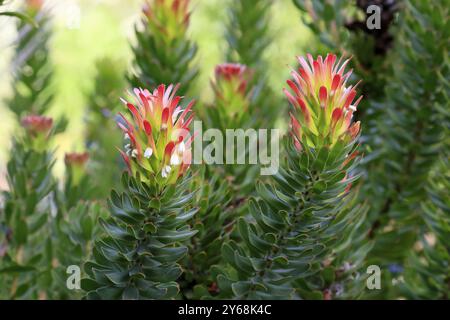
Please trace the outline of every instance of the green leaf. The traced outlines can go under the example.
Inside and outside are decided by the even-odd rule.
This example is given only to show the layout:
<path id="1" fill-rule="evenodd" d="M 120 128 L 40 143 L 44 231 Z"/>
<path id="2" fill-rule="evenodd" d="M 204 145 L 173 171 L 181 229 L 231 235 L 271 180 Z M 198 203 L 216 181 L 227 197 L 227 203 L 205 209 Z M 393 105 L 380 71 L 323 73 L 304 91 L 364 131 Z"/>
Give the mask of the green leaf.
<path id="1" fill-rule="evenodd" d="M 332 5 L 328 3 L 325 3 L 323 14 L 325 21 L 329 22 L 333 20 L 335 15 L 334 9 Z"/>
<path id="2" fill-rule="evenodd" d="M 33 19 L 26 15 L 18 12 L 4 11 L 5 12 L 0 12 L 0 16 L 2 15 L 6 16 L 15 17 L 25 21 L 30 24 L 35 28 L 39 28 L 39 26 Z"/>
<path id="3" fill-rule="evenodd" d="M 149 208 L 151 208 L 159 210 L 161 209 L 161 203 L 159 199 L 157 198 L 153 198 L 149 203 Z"/>
<path id="4" fill-rule="evenodd" d="M 36 270 L 35 267 L 29 266 L 14 265 L 1 269 L 0 268 L 0 273 L 25 273 L 32 272 Z"/>
<path id="5" fill-rule="evenodd" d="M 28 227 L 26 223 L 22 218 L 18 217 L 16 220 L 16 223 L 14 231 L 14 238 L 18 245 L 22 245 L 26 243 L 28 238 Z"/>
<path id="6" fill-rule="evenodd" d="M 138 300 L 139 298 L 139 290 L 135 287 L 127 287 L 124 291 L 122 295 L 122 299 L 127 300 Z"/>

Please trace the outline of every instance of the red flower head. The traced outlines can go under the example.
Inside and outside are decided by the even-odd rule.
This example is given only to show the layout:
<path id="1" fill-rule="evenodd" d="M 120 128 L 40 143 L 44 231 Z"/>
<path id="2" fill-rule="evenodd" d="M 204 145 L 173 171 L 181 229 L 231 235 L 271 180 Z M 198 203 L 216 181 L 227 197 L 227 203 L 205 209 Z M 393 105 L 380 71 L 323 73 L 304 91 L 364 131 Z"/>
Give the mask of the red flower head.
<path id="1" fill-rule="evenodd" d="M 43 6 L 44 1 L 42 0 L 26 0 L 26 4 L 28 8 L 32 9 L 37 11 L 41 9 Z"/>
<path id="2" fill-rule="evenodd" d="M 216 66 L 215 71 L 215 91 L 223 96 L 234 95 L 240 95 L 245 96 L 248 83 L 251 79 L 251 73 L 249 69 L 244 65 L 236 63 L 224 63 Z"/>
<path id="3" fill-rule="evenodd" d="M 26 129 L 30 137 L 34 137 L 41 136 L 47 137 L 49 134 L 52 128 L 53 122 L 52 118 L 47 117 L 43 116 L 34 115 L 30 115 L 23 118 L 21 122 L 23 127 Z"/>
<path id="4" fill-rule="evenodd" d="M 345 141 L 352 141 L 360 132 L 360 122 L 352 123 L 352 116 L 362 98 L 362 95 L 354 102 L 357 93 L 356 86 L 346 85 L 352 71 L 344 72 L 349 59 L 342 62 L 342 58 L 336 62 L 336 55 L 328 54 L 324 61 L 320 55 L 315 61 L 309 53 L 306 61 L 305 57 L 297 57 L 300 64 L 299 70 L 290 72 L 294 80 L 286 80 L 291 91 L 283 89 L 294 110 L 291 114 L 291 132 L 294 137 L 297 147 L 301 144 L 314 147 L 320 144 L 327 144 L 332 145 L 341 139 Z"/>
<path id="5" fill-rule="evenodd" d="M 160 85 L 152 93 L 146 89 L 134 89 L 135 103 L 122 100 L 131 116 L 130 120 L 120 113 L 121 120 L 118 124 L 125 134 L 126 142 L 125 151 L 120 152 L 133 175 L 140 171 L 142 179 L 156 181 L 164 183 L 174 183 L 178 177 L 184 174 L 191 162 L 191 154 L 190 145 L 192 141 L 189 131 L 189 126 L 194 116 L 190 111 L 195 101 L 191 101 L 184 110 L 179 104 L 182 97 L 175 95 L 179 86 L 169 85 L 166 89 L 165 85 Z"/>
<path id="6" fill-rule="evenodd" d="M 84 167 L 86 164 L 89 158 L 89 154 L 87 152 L 79 153 L 74 152 L 72 153 L 66 153 L 65 156 L 65 164 L 68 166 L 73 166 Z"/>
<path id="7" fill-rule="evenodd" d="M 248 110 L 251 99 L 250 98 L 251 93 L 248 89 L 248 84 L 251 80 L 253 72 L 244 65 L 235 63 L 225 63 L 216 66 L 215 71 L 215 78 L 212 82 L 212 87 L 215 93 L 215 106 L 216 110 L 219 114 L 222 121 L 227 127 L 231 127 L 235 125 L 241 117 L 245 116 L 247 110 Z"/>
<path id="8" fill-rule="evenodd" d="M 47 142 L 51 132 L 52 131 L 53 121 L 52 119 L 44 116 L 32 115 L 23 118 L 21 122 L 22 126 L 26 131 L 25 141 L 29 147 L 36 151 L 41 152 L 46 150 L 48 142 Z"/>
<path id="9" fill-rule="evenodd" d="M 166 39 L 170 41 L 180 35 L 185 33 L 189 24 L 189 19 L 190 15 L 189 10 L 189 0 L 153 0 L 146 2 L 143 8 L 143 12 L 149 27 L 155 35 L 161 34 Z"/>
<path id="10" fill-rule="evenodd" d="M 89 159 L 89 154 L 86 152 L 82 153 L 78 153 L 74 152 L 75 153 L 66 153 L 65 156 L 65 163 L 67 167 L 67 169 L 71 172 L 71 176 L 72 180 L 71 181 L 74 185 L 78 185 L 81 180 L 85 174 L 85 170 L 86 164 Z"/>

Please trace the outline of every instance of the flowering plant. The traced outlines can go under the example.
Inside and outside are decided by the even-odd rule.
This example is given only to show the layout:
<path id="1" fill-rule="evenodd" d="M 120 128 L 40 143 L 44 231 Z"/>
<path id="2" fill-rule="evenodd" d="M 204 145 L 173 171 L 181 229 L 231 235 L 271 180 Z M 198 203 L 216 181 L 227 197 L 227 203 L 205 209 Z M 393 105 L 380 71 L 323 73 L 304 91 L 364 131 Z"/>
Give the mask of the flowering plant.
<path id="1" fill-rule="evenodd" d="M 45 150 L 47 146 L 47 142 L 52 130 L 53 124 L 53 119 L 48 117 L 36 115 L 30 115 L 24 117 L 21 122 L 22 125 L 25 130 L 26 134 L 25 140 L 29 143 L 32 148 L 37 151 L 41 151 Z"/>
<path id="2" fill-rule="evenodd" d="M 294 81 L 287 80 L 288 85 L 293 92 L 283 89 L 294 110 L 290 113 L 292 132 L 297 146 L 301 142 L 310 147 L 317 147 L 324 144 L 332 146 L 340 139 L 347 143 L 355 138 L 359 134 L 360 122 L 352 123 L 353 114 L 362 98 L 362 95 L 352 104 L 355 98 L 357 85 L 353 86 L 346 86 L 347 81 L 353 71 L 344 72 L 349 60 L 341 61 L 342 57 L 336 63 L 336 55 L 328 54 L 324 60 L 320 55 L 315 61 L 309 53 L 307 62 L 303 56 L 298 58 L 300 65 L 297 73 L 294 69 L 291 73 Z"/>
<path id="3" fill-rule="evenodd" d="M 122 99 L 132 117 L 129 121 L 126 116 L 120 114 L 122 122 L 117 123 L 125 135 L 126 142 L 125 151 L 120 151 L 123 158 L 133 176 L 139 175 L 140 179 L 161 184 L 172 184 L 185 173 L 191 162 L 191 151 L 190 146 L 192 138 L 189 132 L 189 127 L 194 115 L 190 112 L 195 101 L 191 101 L 184 110 L 179 104 L 182 98 L 175 95 L 179 86 L 169 85 L 166 89 L 165 85 L 160 85 L 151 94 L 148 90 L 134 89 L 136 105 Z"/>

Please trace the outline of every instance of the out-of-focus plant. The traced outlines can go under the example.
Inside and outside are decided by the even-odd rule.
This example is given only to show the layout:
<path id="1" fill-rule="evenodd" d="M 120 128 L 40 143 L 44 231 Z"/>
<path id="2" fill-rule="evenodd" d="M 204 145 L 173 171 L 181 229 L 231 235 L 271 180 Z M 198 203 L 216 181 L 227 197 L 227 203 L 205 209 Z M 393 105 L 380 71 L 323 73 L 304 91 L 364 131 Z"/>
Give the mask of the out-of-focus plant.
<path id="1" fill-rule="evenodd" d="M 450 182 L 449 161 L 448 157 L 442 157 L 441 162 L 432 177 L 430 185 L 427 189 L 429 200 L 421 204 L 427 228 L 422 235 L 419 253 L 412 251 L 405 263 L 404 272 L 404 290 L 400 291 L 403 295 L 411 299 L 450 299 L 450 223 L 450 197 L 448 197 L 448 191 L 450 187 Z"/>
<path id="2" fill-rule="evenodd" d="M 370 200 L 372 208 L 370 216 L 372 225 L 371 236 L 377 241 L 371 256 L 374 262 L 387 267 L 394 265 L 404 268 L 405 259 L 417 245 L 417 241 L 429 232 L 423 220 L 430 222 L 430 209 L 435 207 L 430 202 L 436 204 L 436 193 L 433 173 L 440 156 L 448 157 L 448 149 L 445 145 L 448 131 L 448 100 L 450 69 L 448 58 L 448 1 L 438 1 L 432 3 L 412 0 L 406 2 L 405 9 L 401 18 L 401 29 L 396 46 L 396 69 L 386 93 L 386 101 L 383 105 L 387 113 L 387 117 L 380 120 L 381 136 L 383 143 L 382 156 L 371 169 L 374 173 L 368 186 L 367 196 Z M 395 288 L 389 287 L 394 290 L 383 290 L 384 298 L 397 296 Z M 448 174 L 449 167 L 439 167 L 439 175 Z M 400 275 L 393 273 L 386 278 L 387 287 L 391 283 L 391 279 Z M 433 227 L 445 229 L 445 221 L 441 221 Z M 437 208 L 436 215 L 445 208 Z M 440 251 L 438 247 L 427 249 Z M 441 275 L 434 274 L 438 279 Z"/>
<path id="3" fill-rule="evenodd" d="M 197 47 L 187 36 L 190 15 L 189 8 L 190 0 L 149 0 L 145 2 L 142 12 L 142 21 L 141 25 L 136 26 L 135 31 L 137 42 L 133 47 L 134 59 L 134 74 L 131 78 L 130 81 L 134 87 L 155 87 L 161 83 L 183 83 L 182 94 L 188 91 L 189 85 L 198 73 L 198 69 L 193 65 L 192 61 L 197 51 Z"/>
<path id="4" fill-rule="evenodd" d="M 220 171 L 224 169 L 224 173 L 231 184 L 232 191 L 235 195 L 242 194 L 237 198 L 233 196 L 233 205 L 237 204 L 244 199 L 241 195 L 245 195 L 254 190 L 254 181 L 259 169 L 257 165 L 242 165 L 248 163 L 250 148 L 257 148 L 258 140 L 257 135 L 247 134 L 245 130 L 250 129 L 258 128 L 261 122 L 255 102 L 254 97 L 255 88 L 250 85 L 252 81 L 253 72 L 245 65 L 230 63 L 226 63 L 216 66 L 215 73 L 215 77 L 212 83 L 214 94 L 214 99 L 211 105 L 205 108 L 205 122 L 207 127 L 217 129 L 227 138 L 227 145 L 214 144 L 215 152 L 214 157 L 226 165 L 216 168 Z M 233 135 L 229 136 L 226 129 L 235 129 L 245 131 L 244 133 L 249 140 L 245 150 L 238 150 L 236 141 L 237 137 Z M 230 164 L 226 162 L 232 157 L 235 164 Z"/>
<path id="5" fill-rule="evenodd" d="M 272 127 L 280 110 L 274 107 L 274 96 L 271 88 L 267 84 L 266 62 L 263 58 L 263 52 L 270 43 L 269 30 L 269 14 L 272 1 L 239 1 L 229 3 L 229 21 L 226 28 L 226 36 L 228 47 L 224 58 L 231 62 L 218 65 L 215 69 L 215 76 L 212 82 L 214 97 L 212 104 L 198 110 L 207 128 L 219 129 L 225 137 L 227 129 L 254 129 Z M 237 216 L 243 214 L 249 195 L 254 192 L 254 182 L 258 174 L 258 165 L 224 164 L 200 169 L 194 180 L 193 187 L 199 189 L 199 211 L 193 222 L 200 232 L 192 240 L 186 264 L 185 282 L 182 289 L 185 296 L 196 298 L 216 296 L 218 292 L 215 279 L 220 267 L 215 264 L 221 263 L 219 245 L 228 238 Z M 226 163 L 226 154 L 232 154 L 235 161 L 249 158 L 249 149 L 259 142 L 249 137 L 248 147 L 244 150 L 219 144 L 215 144 L 215 157 Z M 218 177 L 226 176 L 223 181 L 218 181 Z M 229 139 L 238 139 L 234 136 Z"/>
<path id="6" fill-rule="evenodd" d="M 189 125 L 193 118 L 189 113 L 192 107 L 193 101 L 184 109 L 179 105 L 181 97 L 175 95 L 178 87 L 160 85 L 152 93 L 147 90 L 135 89 L 136 104 L 124 100 L 132 119 L 121 115 L 123 122 L 118 122 L 128 141 L 122 154 L 128 168 L 122 179 L 124 191 L 120 194 L 112 190 L 109 202 L 111 219 L 100 221 L 106 235 L 96 242 L 93 253 L 93 261 L 86 263 L 85 269 L 89 277 L 82 281 L 83 289 L 87 291 L 87 299 L 109 299 L 113 298 L 132 299 L 155 299 L 170 298 L 177 295 L 179 287 L 176 281 L 183 272 L 178 262 L 187 253 L 187 248 L 183 243 L 196 233 L 190 229 L 188 222 L 196 212 L 195 208 L 189 209 L 193 194 L 189 192 L 190 179 L 188 171 L 191 157 Z"/>
<path id="7" fill-rule="evenodd" d="M 255 116 L 255 108 L 250 107 L 253 89 L 249 84 L 252 78 L 252 71 L 245 65 L 234 63 L 225 63 L 216 66 L 214 80 L 211 82 L 214 93 L 214 100 L 213 105 L 207 108 L 207 127 L 220 129 L 224 134 L 226 129 L 248 128 L 252 127 L 253 122 L 256 121 Z"/>
<path id="8" fill-rule="evenodd" d="M 193 299 L 210 298 L 217 295 L 217 289 L 216 276 L 218 272 L 218 265 L 222 263 L 221 254 L 221 246 L 228 237 L 232 228 L 234 222 L 233 207 L 229 207 L 231 200 L 231 194 L 229 182 L 225 180 L 210 166 L 202 166 L 194 174 L 191 188 L 196 191 L 194 199 L 194 204 L 198 207 L 198 211 L 193 218 L 191 222 L 193 227 L 198 233 L 191 239 L 187 256 L 182 262 L 184 273 L 180 283 L 182 296 L 189 299 Z"/>
<path id="9" fill-rule="evenodd" d="M 28 23 L 34 27 L 38 27 L 37 23 L 30 17 L 27 15 L 21 12 L 13 11 L 9 10 L 5 10 L 1 7 L 6 5 L 5 0 L 0 0 L 0 16 L 6 16 L 15 17 Z M 33 2 L 37 2 L 38 3 L 39 2 L 35 1 Z"/>
<path id="10" fill-rule="evenodd" d="M 97 72 L 94 81 L 94 87 L 89 97 L 87 106 L 86 133 L 86 146 L 89 151 L 90 159 L 90 165 L 88 169 L 95 177 L 95 172 L 102 171 L 103 173 L 102 178 L 91 182 L 95 185 L 95 195 L 99 198 L 103 198 L 107 196 L 111 188 L 119 184 L 120 178 L 117 168 L 119 161 L 115 147 L 122 145 L 122 138 L 114 120 L 117 109 L 119 93 L 125 89 L 125 80 L 118 61 L 108 58 L 104 58 L 97 61 L 96 66 Z"/>
<path id="11" fill-rule="evenodd" d="M 55 205 L 57 214 L 54 220 L 52 233 L 54 262 L 54 267 L 52 271 L 52 275 L 54 280 L 52 287 L 48 289 L 50 298 L 57 299 L 68 299 L 81 298 L 82 294 L 81 290 L 74 288 L 68 288 L 66 282 L 69 275 L 67 271 L 70 266 L 77 266 L 81 269 L 83 264 L 89 259 L 92 252 L 92 246 L 93 242 L 101 233 L 101 228 L 97 222 L 99 217 L 107 218 L 106 210 L 101 204 L 90 201 L 94 197 L 92 177 L 94 176 L 88 174 L 89 153 L 85 152 L 78 153 L 72 152 L 65 155 L 65 160 L 66 169 L 64 183 L 55 192 Z"/>
<path id="12" fill-rule="evenodd" d="M 17 27 L 18 33 L 16 44 L 15 54 L 11 66 L 13 77 L 13 94 L 7 101 L 7 105 L 16 115 L 19 120 L 25 115 L 32 114 L 37 114 L 41 115 L 46 113 L 51 105 L 54 95 L 54 91 L 52 85 L 53 66 L 50 60 L 49 48 L 49 43 L 51 35 L 51 22 L 49 12 L 44 7 L 42 1 L 30 1 L 25 1 L 23 12 L 39 23 L 39 28 L 34 28 L 25 21 L 20 19 Z M 63 131 L 67 123 L 66 119 L 60 119 L 55 124 L 56 132 Z"/>
<path id="13" fill-rule="evenodd" d="M 65 214 L 74 207 L 81 201 L 87 201 L 94 198 L 94 184 L 92 180 L 93 176 L 87 173 L 87 165 L 89 158 L 89 154 L 85 152 L 80 153 L 75 152 L 71 153 L 67 153 L 64 158 L 66 169 L 64 182 L 56 196 L 57 206 L 61 216 Z"/>
<path id="14" fill-rule="evenodd" d="M 360 99 L 352 105 L 356 95 L 355 88 L 346 84 L 351 72 L 344 73 L 346 62 L 336 62 L 336 56 L 328 55 L 324 60 L 319 56 L 316 61 L 308 55 L 309 64 L 301 56 L 299 72 L 292 71 L 293 80 L 287 82 L 293 93 L 284 90 L 292 106 L 290 138 L 286 143 L 287 157 L 278 174 L 274 176 L 275 184 L 257 184 L 259 198 L 252 200 L 250 206 L 251 220 L 239 219 L 237 226 L 242 242 L 229 241 L 222 248 L 223 257 L 231 267 L 225 270 L 225 274 L 217 277 L 222 297 L 233 297 L 242 299 L 307 298 L 330 298 L 332 293 L 329 287 L 336 281 L 334 275 L 340 270 L 341 278 L 354 272 L 369 246 L 354 256 L 347 263 L 350 267 L 343 271 L 340 255 L 348 249 L 350 241 L 358 234 L 358 229 L 365 216 L 365 208 L 354 202 L 356 192 L 351 189 L 351 184 L 359 176 L 353 171 L 359 160 L 357 139 L 360 133 L 359 122 L 352 123 L 352 116 Z"/>
<path id="15" fill-rule="evenodd" d="M 17 29 L 18 33 L 16 50 L 12 64 L 12 70 L 14 78 L 13 95 L 8 104 L 13 112 L 20 118 L 25 114 L 43 114 L 48 110 L 53 98 L 53 92 L 50 88 L 53 70 L 49 55 L 48 45 L 51 34 L 50 23 L 50 19 L 47 11 L 42 7 L 42 3 L 38 2 L 28 1 L 25 5 L 24 11 L 40 23 L 40 27 L 36 29 L 32 27 L 24 21 L 19 22 Z"/>
<path id="16" fill-rule="evenodd" d="M 82 297 L 83 293 L 81 289 L 74 286 L 78 283 L 73 283 L 74 287 L 67 287 L 68 277 L 72 274 L 68 273 L 74 266 L 80 268 L 79 270 L 82 271 L 83 264 L 91 258 L 93 242 L 102 235 L 102 230 L 98 223 L 98 218 L 105 218 L 109 215 L 103 205 L 95 202 L 79 201 L 60 216 L 55 225 L 53 252 L 55 262 L 52 271 L 53 283 L 49 290 L 49 299 L 78 299 Z"/>
<path id="17" fill-rule="evenodd" d="M 270 13 L 273 1 L 271 0 L 257 0 L 255 1 L 229 1 L 229 19 L 226 29 L 226 37 L 228 45 L 226 56 L 227 61 L 238 63 L 245 65 L 252 70 L 253 77 L 249 79 L 249 86 L 253 88 L 253 111 L 254 117 L 259 119 L 259 126 L 264 127 L 272 127 L 279 115 L 282 111 L 280 107 L 274 109 L 274 105 L 279 105 L 272 88 L 268 84 L 267 61 L 265 60 L 264 53 L 273 39 L 270 30 Z"/>
<path id="18" fill-rule="evenodd" d="M 232 155 L 235 162 L 239 159 L 249 158 L 249 148 L 255 147 L 257 137 L 250 138 L 244 151 L 236 146 L 238 138 L 233 135 L 229 139 L 233 140 L 233 145 L 224 145 L 217 140 L 211 142 L 207 148 L 214 148 L 213 157 L 220 163 L 213 165 L 209 164 L 206 168 L 200 168 L 194 176 L 192 188 L 199 190 L 197 200 L 199 211 L 192 222 L 199 232 L 196 237 L 192 239 L 188 255 L 184 262 L 187 271 L 182 282 L 182 293 L 186 296 L 199 298 L 217 294 L 217 287 L 214 274 L 218 273 L 211 268 L 216 264 L 220 264 L 220 246 L 229 236 L 237 216 L 244 214 L 248 195 L 254 190 L 254 181 L 259 169 L 256 165 L 251 166 L 242 161 L 238 164 L 227 164 L 227 155 Z M 214 94 L 213 103 L 202 110 L 204 122 L 206 129 L 218 130 L 217 133 L 227 136 L 226 129 L 232 129 L 246 130 L 252 127 L 258 119 L 255 115 L 255 109 L 252 103 L 253 91 L 249 84 L 253 72 L 243 65 L 234 63 L 226 63 L 216 66 L 214 79 L 212 83 Z"/>
<path id="19" fill-rule="evenodd" d="M 48 147 L 54 131 L 52 118 L 33 115 L 22 118 L 22 125 L 25 130 L 13 143 L 10 161 L 7 167 L 8 190 L 4 194 L 4 206 L 0 212 L 0 228 L 2 236 L 0 242 L 0 282 L 1 286 L 0 293 L 1 298 L 26 299 L 55 299 L 80 297 L 79 291 L 71 291 L 66 287 L 67 267 L 71 265 L 80 265 L 89 257 L 91 240 L 97 235 L 99 229 L 96 219 L 103 212 L 101 206 L 85 201 L 90 198 L 89 184 L 84 167 L 88 155 L 72 153 L 66 156 L 67 173 L 65 185 L 60 190 L 52 173 L 52 168 L 55 161 L 53 154 Z"/>
<path id="20" fill-rule="evenodd" d="M 40 116 L 25 116 L 22 121 L 23 131 L 13 143 L 13 151 L 7 167 L 8 190 L 4 194 L 4 207 L 0 214 L 0 224 L 6 236 L 1 244 L 0 275 L 0 296 L 17 299 L 21 298 L 34 299 L 47 297 L 46 289 L 52 282 L 51 272 L 52 268 L 51 226 L 52 202 L 49 196 L 56 184 L 51 172 L 54 162 L 53 154 L 46 147 L 48 140 L 52 133 L 53 122 L 51 118 Z"/>

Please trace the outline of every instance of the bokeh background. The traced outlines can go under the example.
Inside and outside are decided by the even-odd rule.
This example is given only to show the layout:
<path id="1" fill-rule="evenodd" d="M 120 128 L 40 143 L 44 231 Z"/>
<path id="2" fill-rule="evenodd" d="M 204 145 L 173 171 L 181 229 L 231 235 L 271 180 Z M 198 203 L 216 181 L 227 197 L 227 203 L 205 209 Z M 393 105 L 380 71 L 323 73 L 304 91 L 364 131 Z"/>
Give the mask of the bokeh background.
<path id="1" fill-rule="evenodd" d="M 69 118 L 69 125 L 67 130 L 56 138 L 58 160 L 55 170 L 57 175 L 61 175 L 63 170 L 62 158 L 65 151 L 83 150 L 83 139 L 84 113 L 86 106 L 86 99 L 92 91 L 96 60 L 103 57 L 111 57 L 118 63 L 111 68 L 122 68 L 125 76 L 130 69 L 131 55 L 130 43 L 135 42 L 133 28 L 139 20 L 141 0 L 46 0 L 45 5 L 52 14 L 54 29 L 50 44 L 51 48 L 50 53 L 55 72 L 53 82 L 55 97 L 50 115 L 57 117 L 63 114 Z M 199 49 L 195 59 L 199 61 L 200 75 L 195 79 L 194 90 L 196 97 L 207 101 L 211 95 L 209 83 L 215 64 L 223 62 L 226 43 L 224 36 L 224 28 L 228 18 L 227 9 L 231 0 L 192 0 L 192 17 L 189 31 L 193 40 L 198 43 Z M 309 30 L 301 22 L 301 13 L 296 9 L 291 1 L 275 0 L 271 10 L 271 30 L 273 39 L 265 54 L 269 65 L 269 83 L 279 95 L 289 70 L 289 64 L 295 64 L 294 56 L 304 53 L 311 45 L 312 37 Z M 0 188 L 5 189 L 5 167 L 13 129 L 17 124 L 5 105 L 5 100 L 11 93 L 11 62 L 16 35 L 15 18 L 1 17 L 0 22 L 0 117 Z M 19 8 L 23 1 L 15 1 L 9 4 L 13 8 Z"/>

